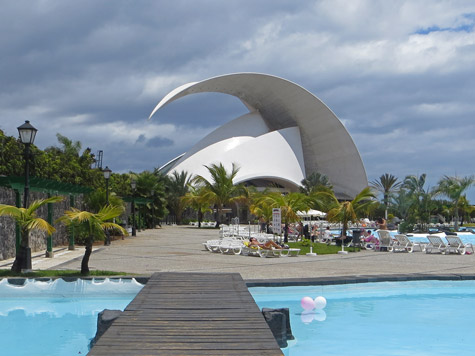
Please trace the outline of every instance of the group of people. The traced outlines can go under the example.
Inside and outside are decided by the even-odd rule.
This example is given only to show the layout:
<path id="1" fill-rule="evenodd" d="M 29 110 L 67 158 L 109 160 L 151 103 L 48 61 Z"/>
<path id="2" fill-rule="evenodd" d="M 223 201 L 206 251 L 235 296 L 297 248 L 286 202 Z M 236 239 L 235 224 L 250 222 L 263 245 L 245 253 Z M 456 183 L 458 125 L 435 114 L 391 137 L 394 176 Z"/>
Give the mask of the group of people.
<path id="1" fill-rule="evenodd" d="M 322 231 L 318 225 L 303 224 L 301 220 L 294 228 L 290 224 L 285 224 L 283 228 L 284 238 L 284 243 L 288 242 L 289 234 L 296 234 L 298 239 L 311 239 L 313 243 L 317 240 L 329 244 L 333 241 L 339 242 L 341 245 L 342 239 L 334 238 L 329 226 L 328 226 Z M 372 230 L 363 228 L 360 240 L 363 246 L 377 246 L 379 243 L 379 239 L 373 235 Z M 283 247 L 270 240 L 263 244 L 258 243 L 257 239 L 252 238 L 249 244 L 258 246 L 262 248 L 281 248 Z M 375 222 L 377 229 L 386 230 L 388 229 L 386 221 L 384 218 L 378 218 Z M 265 221 L 262 217 L 260 220 L 261 231 L 265 231 L 267 226 Z M 346 236 L 343 242 L 344 244 L 351 242 L 353 236 Z"/>

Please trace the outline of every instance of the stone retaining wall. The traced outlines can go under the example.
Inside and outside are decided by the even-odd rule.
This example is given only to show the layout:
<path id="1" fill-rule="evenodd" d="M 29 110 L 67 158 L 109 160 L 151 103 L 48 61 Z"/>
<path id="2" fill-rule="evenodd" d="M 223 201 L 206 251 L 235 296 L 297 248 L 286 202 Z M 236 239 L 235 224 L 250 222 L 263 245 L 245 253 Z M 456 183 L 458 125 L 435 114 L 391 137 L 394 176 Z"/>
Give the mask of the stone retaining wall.
<path id="1" fill-rule="evenodd" d="M 0 217 L 0 260 L 15 257 L 15 249 L 16 229 L 15 221 L 9 217 Z M 67 245 L 69 241 L 69 237 L 64 225 L 55 222 L 59 217 L 63 215 L 64 211 L 70 209 L 70 201 L 69 196 L 64 196 L 64 201 L 53 204 L 53 214 L 52 221 L 56 231 L 53 235 L 53 246 Z M 46 251 L 47 245 L 46 246 L 47 236 L 45 232 L 33 231 L 30 234 L 30 245 L 32 252 Z M 15 192 L 11 189 L 0 187 L 0 204 L 15 205 Z M 44 199 L 48 197 L 46 193 L 30 192 L 29 197 L 30 202 L 39 199 Z M 36 211 L 39 216 L 47 221 L 47 204 Z M 75 196 L 75 207 L 81 209 L 83 204 L 83 195 Z"/>

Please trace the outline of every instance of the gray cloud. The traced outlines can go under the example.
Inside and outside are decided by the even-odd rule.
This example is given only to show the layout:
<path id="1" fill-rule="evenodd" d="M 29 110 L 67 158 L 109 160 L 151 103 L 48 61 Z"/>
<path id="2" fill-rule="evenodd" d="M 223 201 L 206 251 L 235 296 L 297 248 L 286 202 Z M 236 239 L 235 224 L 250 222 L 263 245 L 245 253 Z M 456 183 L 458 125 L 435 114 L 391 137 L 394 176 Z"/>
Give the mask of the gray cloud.
<path id="1" fill-rule="evenodd" d="M 0 44 L 2 51 L 0 98 L 0 129 L 11 135 L 16 135 L 16 128 L 26 119 L 38 128 L 37 145 L 42 148 L 55 144 L 57 132 L 96 150 L 104 150 L 104 161 L 116 171 L 153 169 L 182 153 L 216 127 L 244 113 L 246 109 L 237 99 L 219 94 L 202 94 L 181 99 L 160 110 L 150 122 L 147 117 L 160 99 L 171 90 L 185 83 L 234 72 L 261 72 L 283 77 L 301 85 L 323 100 L 343 121 L 361 152 L 370 180 L 386 172 L 400 176 L 425 173 L 435 182 L 443 175 L 466 175 L 474 173 L 469 163 L 475 160 L 473 145 L 475 97 L 474 41 L 475 5 L 469 2 L 423 1 L 376 2 L 367 0 L 345 0 L 294 2 L 278 0 L 253 1 L 249 0 L 151 1 L 130 2 L 125 0 L 47 1 L 3 1 L 0 16 Z"/>
<path id="2" fill-rule="evenodd" d="M 158 137 L 154 137 L 154 138 L 148 140 L 146 144 L 147 147 L 158 147 L 169 146 L 173 144 L 173 141 L 167 138 Z"/>

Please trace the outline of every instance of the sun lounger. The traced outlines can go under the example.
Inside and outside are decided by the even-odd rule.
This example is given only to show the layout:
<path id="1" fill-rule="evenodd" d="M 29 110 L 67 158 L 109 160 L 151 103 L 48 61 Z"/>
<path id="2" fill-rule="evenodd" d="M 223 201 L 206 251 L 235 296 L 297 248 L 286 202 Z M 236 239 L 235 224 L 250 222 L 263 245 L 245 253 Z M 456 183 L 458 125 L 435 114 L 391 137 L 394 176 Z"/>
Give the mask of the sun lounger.
<path id="1" fill-rule="evenodd" d="M 208 250 L 212 252 L 231 253 L 236 254 L 240 254 L 243 246 L 244 246 L 242 239 L 240 239 L 229 237 L 215 240 L 209 240 L 203 243 L 203 246 Z"/>
<path id="2" fill-rule="evenodd" d="M 393 247 L 393 241 L 391 236 L 388 230 L 378 230 L 379 239 L 380 243 L 376 246 L 375 251 L 381 251 L 385 250 L 388 251 L 392 251 Z"/>
<path id="3" fill-rule="evenodd" d="M 228 240 L 223 240 L 219 246 L 219 251 L 224 254 L 228 253 L 237 255 L 241 254 L 244 245 L 242 240 L 238 240 L 230 239 Z"/>
<path id="4" fill-rule="evenodd" d="M 262 248 L 258 246 L 250 246 L 244 242 L 244 246 L 242 249 L 242 254 L 248 256 L 271 257 L 295 257 L 299 255 L 301 249 L 295 248 L 273 249 L 268 249 Z"/>
<path id="5" fill-rule="evenodd" d="M 394 252 L 398 252 L 402 251 L 411 253 L 415 251 L 415 250 L 422 251 L 423 249 L 421 244 L 417 243 L 413 243 L 406 235 L 402 234 L 396 234 L 395 237 L 397 242 L 392 245 L 392 251 Z"/>
<path id="6" fill-rule="evenodd" d="M 285 249 L 261 249 L 261 257 L 295 257 L 299 255 L 300 251 L 300 249 L 296 248 L 291 248 Z"/>
<path id="7" fill-rule="evenodd" d="M 432 253 L 434 250 L 443 254 L 445 254 L 448 247 L 442 240 L 441 237 L 433 235 L 428 235 L 427 238 L 429 240 L 429 244 L 426 245 L 425 252 L 428 253 Z"/>
<path id="8" fill-rule="evenodd" d="M 219 247 L 220 245 L 222 240 L 220 239 L 218 240 L 209 240 L 203 243 L 203 245 L 208 251 L 215 252 L 221 252 L 219 251 Z"/>
<path id="9" fill-rule="evenodd" d="M 447 235 L 446 238 L 448 242 L 447 248 L 446 252 L 450 253 L 452 252 L 464 255 L 465 254 L 473 254 L 474 250 L 472 244 L 466 243 L 468 244 L 464 244 L 460 237 L 451 235 Z"/>

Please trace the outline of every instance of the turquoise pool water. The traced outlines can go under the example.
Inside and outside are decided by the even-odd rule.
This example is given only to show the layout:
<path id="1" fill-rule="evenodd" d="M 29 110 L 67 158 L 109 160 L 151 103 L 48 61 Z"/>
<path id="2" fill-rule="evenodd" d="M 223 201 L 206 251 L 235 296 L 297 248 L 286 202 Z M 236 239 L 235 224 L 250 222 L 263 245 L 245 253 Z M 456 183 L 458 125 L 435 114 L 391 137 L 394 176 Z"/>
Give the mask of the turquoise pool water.
<path id="1" fill-rule="evenodd" d="M 253 288 L 249 289 L 259 307 L 279 308 L 286 307 L 290 308 L 291 327 L 295 338 L 283 351 L 285 355 L 337 355 L 341 356 L 358 355 L 429 355 L 433 356 L 448 355 L 474 355 L 475 343 L 475 281 L 415 281 L 411 282 L 384 282 L 325 286 Z M 327 305 L 323 311 L 305 312 L 299 302 L 305 296 L 315 297 L 324 296 L 327 300 Z"/>
<path id="2" fill-rule="evenodd" d="M 47 356 L 86 355 L 89 350 L 88 346 L 90 341 L 96 333 L 97 317 L 98 313 L 105 309 L 124 309 L 136 295 L 143 286 L 132 280 L 124 281 L 120 280 L 88 281 L 80 281 L 68 283 L 61 280 L 53 283 L 28 281 L 22 286 L 10 285 L 5 279 L 0 282 L 0 338 L 2 346 L 0 350 L 0 355 L 31 356 Z"/>

